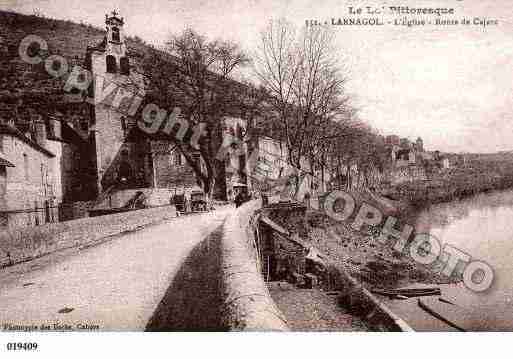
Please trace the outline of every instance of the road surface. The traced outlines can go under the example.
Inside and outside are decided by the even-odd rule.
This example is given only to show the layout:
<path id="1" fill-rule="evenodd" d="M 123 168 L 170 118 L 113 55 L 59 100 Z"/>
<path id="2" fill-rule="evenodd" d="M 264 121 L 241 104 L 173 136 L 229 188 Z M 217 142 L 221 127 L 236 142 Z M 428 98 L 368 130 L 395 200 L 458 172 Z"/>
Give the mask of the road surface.
<path id="1" fill-rule="evenodd" d="M 53 254 L 33 261 L 0 270 L 0 330 L 11 330 L 17 327 L 37 326 L 41 330 L 43 325 L 52 330 L 144 330 L 153 313 L 172 282 L 174 276 L 191 250 L 210 234 L 221 226 L 228 213 L 234 209 L 231 205 L 209 213 L 180 217 L 133 233 L 122 235 L 111 240 L 92 247 Z"/>

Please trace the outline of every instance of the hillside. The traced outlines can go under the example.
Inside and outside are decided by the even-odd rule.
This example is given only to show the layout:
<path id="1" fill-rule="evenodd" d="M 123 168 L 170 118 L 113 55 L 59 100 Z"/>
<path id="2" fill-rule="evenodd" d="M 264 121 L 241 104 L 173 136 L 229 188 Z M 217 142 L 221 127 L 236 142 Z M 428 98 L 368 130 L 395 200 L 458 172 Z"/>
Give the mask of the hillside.
<path id="1" fill-rule="evenodd" d="M 37 108 L 39 113 L 46 111 L 50 112 L 57 106 L 64 101 L 62 88 L 66 77 L 56 79 L 47 74 L 43 64 L 35 65 L 26 64 L 20 58 L 18 52 L 19 43 L 25 36 L 33 34 L 39 36 L 47 41 L 49 54 L 57 54 L 66 58 L 70 67 L 74 65 L 83 65 L 87 46 L 98 44 L 103 39 L 104 31 L 91 25 L 77 24 L 70 21 L 58 20 L 9 12 L 0 11 L 0 116 L 6 118 L 12 117 L 16 111 L 28 112 L 27 107 Z M 128 38 L 128 46 L 130 50 L 130 57 L 137 60 L 149 47 L 140 40 Z"/>

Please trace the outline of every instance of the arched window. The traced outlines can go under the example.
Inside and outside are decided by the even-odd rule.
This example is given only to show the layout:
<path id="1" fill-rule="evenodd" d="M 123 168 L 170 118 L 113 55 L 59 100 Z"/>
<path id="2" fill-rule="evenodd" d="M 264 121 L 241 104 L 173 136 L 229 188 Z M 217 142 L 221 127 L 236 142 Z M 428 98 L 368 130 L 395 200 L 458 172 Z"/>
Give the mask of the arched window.
<path id="1" fill-rule="evenodd" d="M 121 125 L 122 129 L 126 136 L 127 127 L 126 118 L 123 116 L 121 116 L 120 121 L 121 121 Z"/>
<path id="2" fill-rule="evenodd" d="M 106 57 L 107 73 L 115 73 L 117 72 L 117 68 L 116 59 L 113 55 L 109 55 Z"/>
<path id="3" fill-rule="evenodd" d="M 181 166 L 182 164 L 182 156 L 180 152 L 179 151 L 175 151 L 174 156 L 174 164 L 178 166 Z"/>
<path id="4" fill-rule="evenodd" d="M 116 42 L 120 42 L 120 37 L 119 28 L 115 27 L 113 27 L 112 30 L 112 41 Z"/>
<path id="5" fill-rule="evenodd" d="M 129 63 L 129 59 L 126 57 L 122 57 L 120 60 L 120 73 L 124 75 L 129 75 L 130 67 Z"/>

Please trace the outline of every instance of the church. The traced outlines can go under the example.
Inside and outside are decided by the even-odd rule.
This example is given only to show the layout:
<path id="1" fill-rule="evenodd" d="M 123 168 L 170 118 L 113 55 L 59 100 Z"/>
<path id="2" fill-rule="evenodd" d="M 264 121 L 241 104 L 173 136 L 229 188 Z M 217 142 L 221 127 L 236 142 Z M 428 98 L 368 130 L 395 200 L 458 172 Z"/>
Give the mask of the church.
<path id="1" fill-rule="evenodd" d="M 80 104 L 83 108 L 80 115 L 63 126 L 71 126 L 67 133 L 74 132 L 72 141 L 63 146 L 63 161 L 68 167 L 63 172 L 63 208 L 69 208 L 70 218 L 75 218 L 84 215 L 82 202 L 89 202 L 86 207 L 90 210 L 124 207 L 135 195 L 144 194 L 147 206 L 157 206 L 167 204 L 174 194 L 190 195 L 191 191 L 200 189 L 192 168 L 187 163 L 184 157 L 169 138 L 160 138 L 156 136 L 148 136 L 138 129 L 134 108 L 134 94 L 138 94 L 142 99 L 149 82 L 131 57 L 124 31 L 124 19 L 114 12 L 105 17 L 106 32 L 103 40 L 97 45 L 87 47 L 84 67 L 89 71 L 92 77 L 92 83 L 86 95 L 90 100 Z M 226 197 L 233 197 L 233 186 L 247 180 L 236 173 L 226 171 Z M 245 124 L 241 119 L 225 118 L 224 130 L 228 133 L 240 133 Z M 194 157 L 204 166 L 202 157 L 197 153 Z M 228 159 L 226 163 L 228 168 L 232 159 Z"/>

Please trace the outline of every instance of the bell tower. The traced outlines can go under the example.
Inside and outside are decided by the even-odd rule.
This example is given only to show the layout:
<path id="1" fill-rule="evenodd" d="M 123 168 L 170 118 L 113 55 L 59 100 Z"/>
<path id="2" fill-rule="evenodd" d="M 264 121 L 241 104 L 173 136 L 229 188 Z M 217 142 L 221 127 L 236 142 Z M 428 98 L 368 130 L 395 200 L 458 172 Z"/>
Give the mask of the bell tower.
<path id="1" fill-rule="evenodd" d="M 105 15 L 106 32 L 102 42 L 95 46 L 88 48 L 88 68 L 91 72 L 93 79 L 93 83 L 91 87 L 92 107 L 92 120 L 94 131 L 94 145 L 96 150 L 97 184 L 100 193 L 113 185 L 117 185 L 120 178 L 127 177 L 127 182 L 134 182 L 136 176 L 145 165 L 146 158 L 145 153 L 147 145 L 142 139 L 137 143 L 127 139 L 130 130 L 129 125 L 135 123 L 134 114 L 129 111 L 134 101 L 144 93 L 146 81 L 144 75 L 134 70 L 135 63 L 130 62 L 126 36 L 124 31 L 125 21 L 114 11 L 110 14 Z M 130 171 L 125 170 L 130 167 Z M 130 176 L 125 175 L 130 172 Z"/>
<path id="2" fill-rule="evenodd" d="M 105 15 L 106 32 L 105 41 L 106 68 L 106 72 L 109 73 L 125 75 L 129 75 L 129 61 L 126 55 L 126 43 L 123 26 L 124 26 L 124 19 L 118 16 L 117 11 L 112 11 L 111 15 Z"/>
<path id="3" fill-rule="evenodd" d="M 123 28 L 124 24 L 124 20 L 122 17 L 118 17 L 118 13 L 116 11 L 112 11 L 111 15 L 105 15 L 106 32 L 106 41 L 107 39 L 106 49 L 109 54 L 115 54 L 118 56 L 126 56 L 126 45 L 125 41 Z"/>

